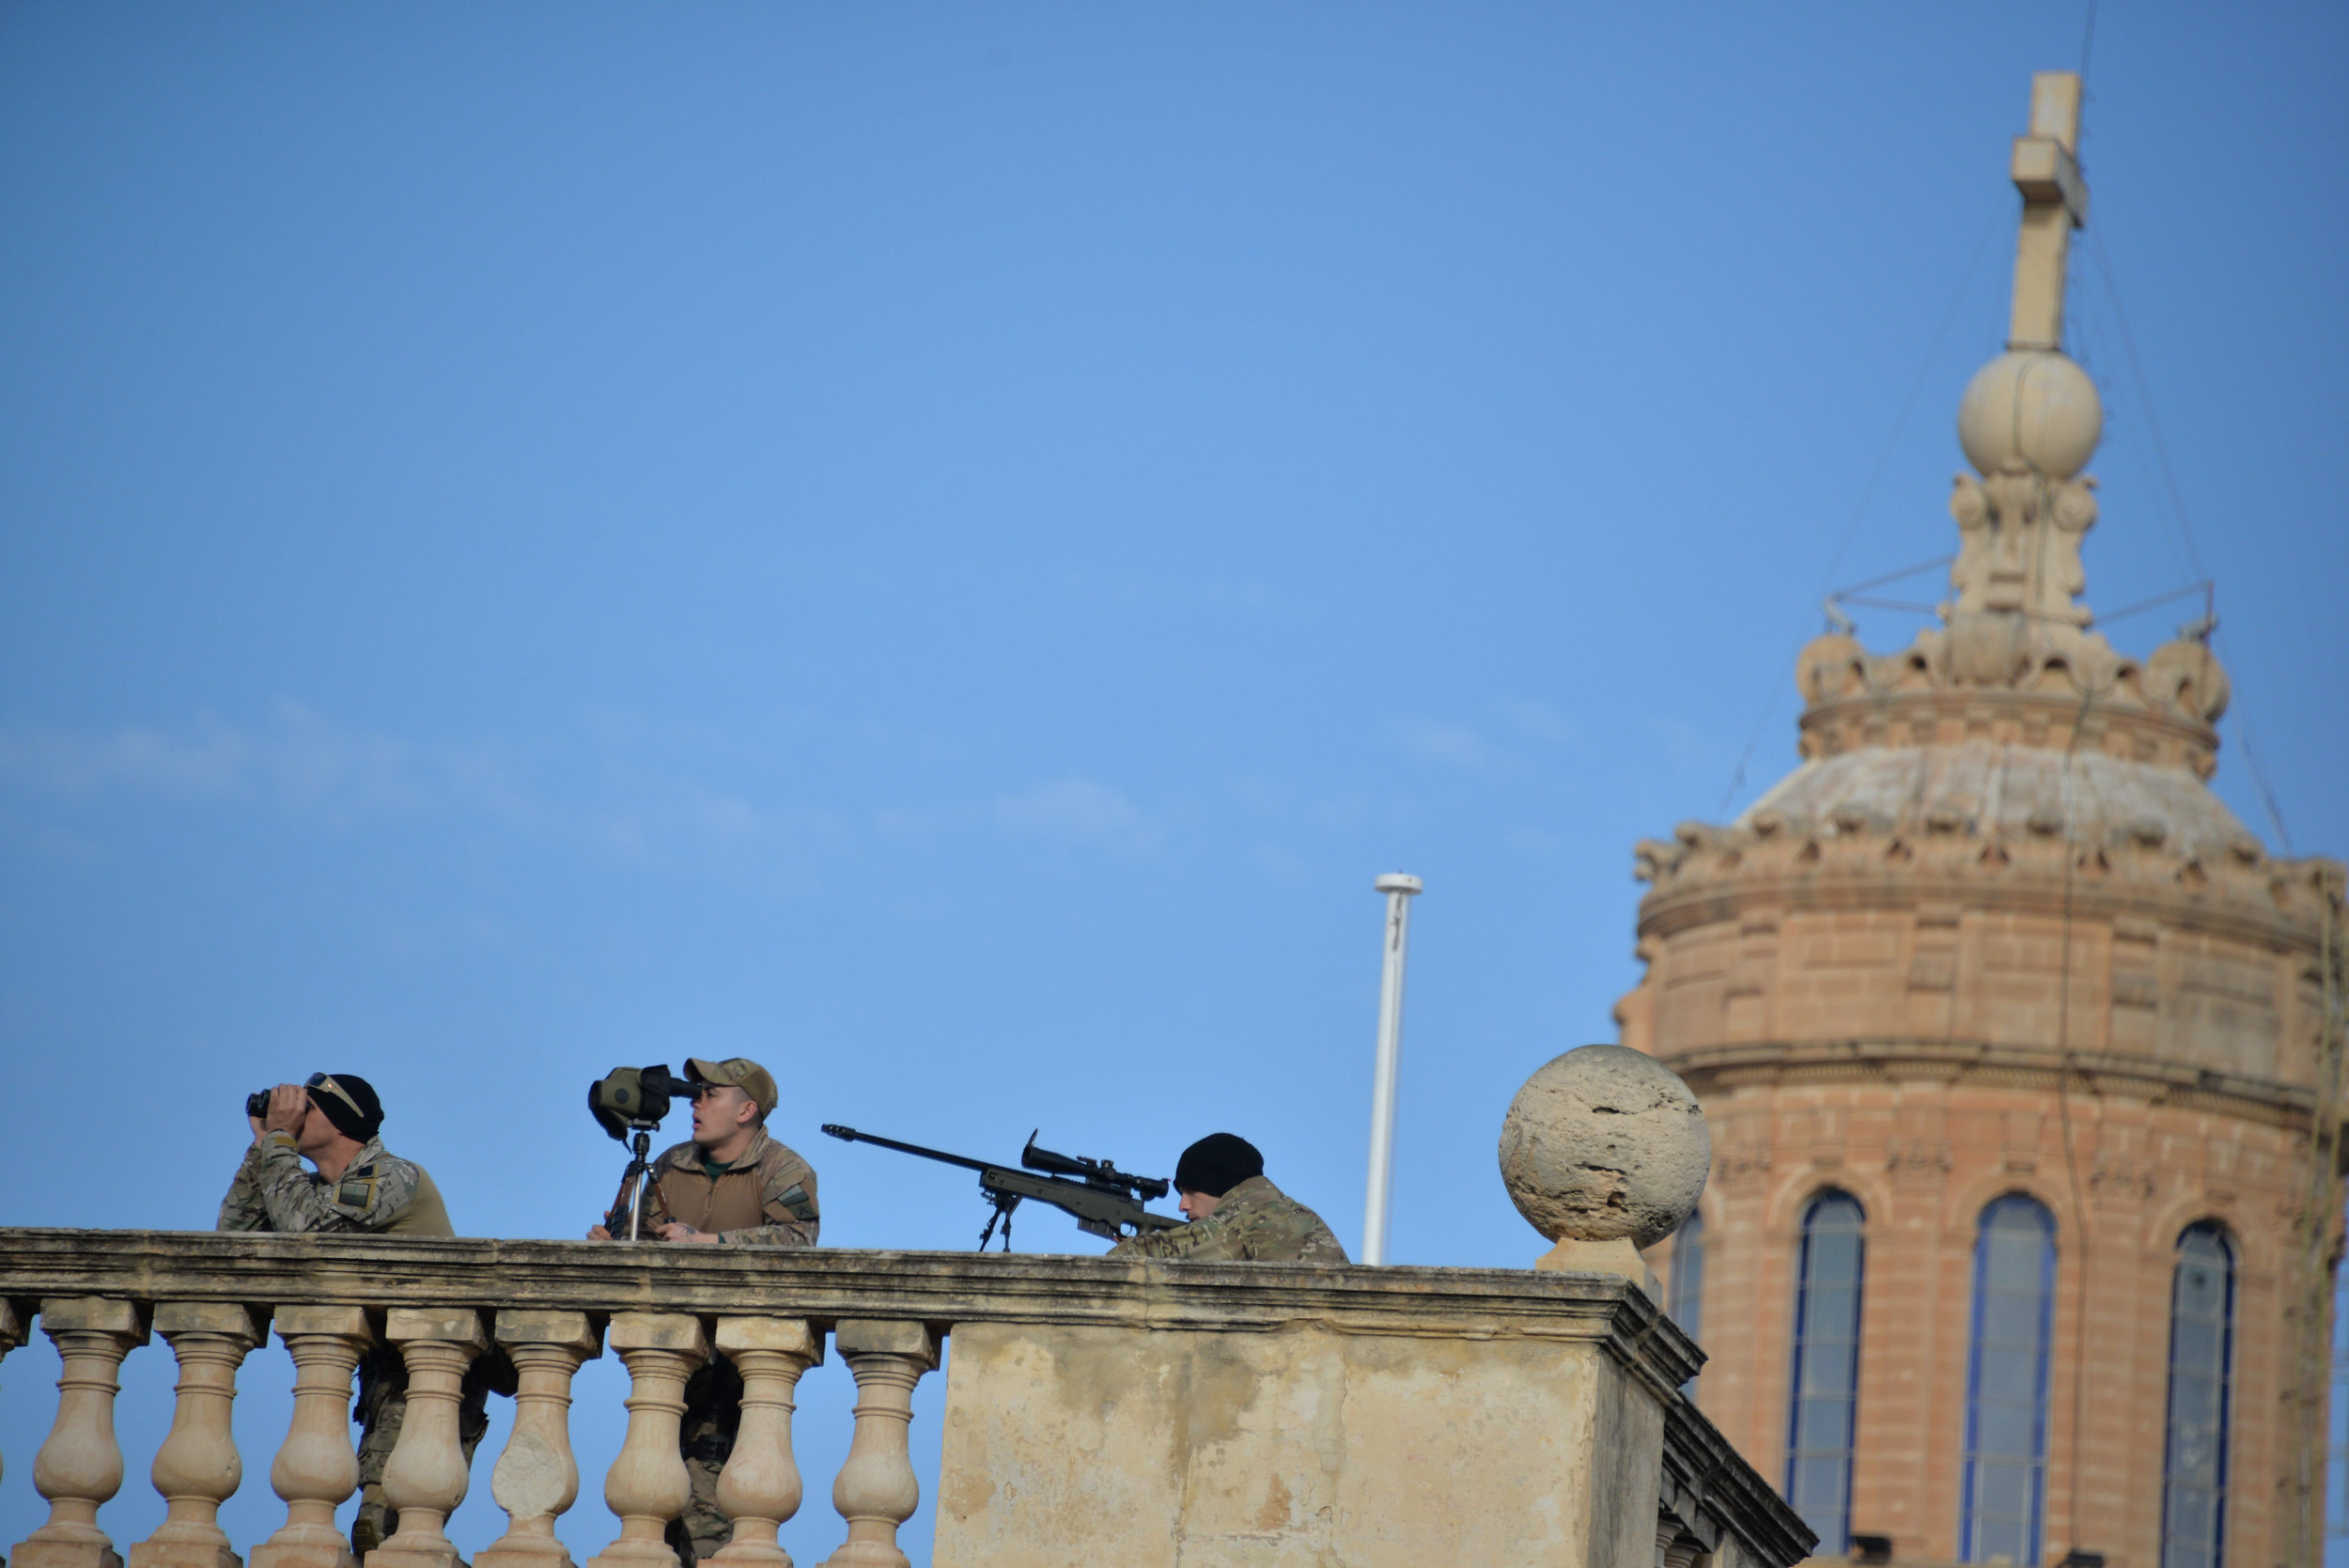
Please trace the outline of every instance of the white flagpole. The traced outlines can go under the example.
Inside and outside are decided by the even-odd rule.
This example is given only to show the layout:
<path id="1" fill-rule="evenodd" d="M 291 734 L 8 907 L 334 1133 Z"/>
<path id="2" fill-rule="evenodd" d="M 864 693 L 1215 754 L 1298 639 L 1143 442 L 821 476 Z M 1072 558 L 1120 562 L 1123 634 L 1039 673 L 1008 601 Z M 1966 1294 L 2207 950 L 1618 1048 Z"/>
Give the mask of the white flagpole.
<path id="1" fill-rule="evenodd" d="M 1375 1074 L 1362 1257 L 1364 1265 L 1380 1265 L 1387 1262 L 1391 1179 L 1397 1069 L 1402 1023 L 1408 927 L 1408 900 L 1423 890 L 1422 879 L 1414 876 L 1397 873 L 1379 876 L 1374 885 L 1388 900 Z"/>

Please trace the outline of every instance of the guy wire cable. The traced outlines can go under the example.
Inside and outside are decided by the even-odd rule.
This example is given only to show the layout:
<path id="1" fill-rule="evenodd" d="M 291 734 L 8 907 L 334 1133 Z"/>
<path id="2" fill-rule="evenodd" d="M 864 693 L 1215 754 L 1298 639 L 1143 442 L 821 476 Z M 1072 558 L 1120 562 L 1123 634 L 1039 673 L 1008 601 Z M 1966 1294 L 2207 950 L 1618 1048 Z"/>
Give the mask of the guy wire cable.
<path id="1" fill-rule="evenodd" d="M 1983 230 L 1911 384 L 1828 563 L 1816 603 L 1831 591 L 1833 579 L 1860 525 L 1918 400 L 1929 379 L 1944 340 L 1961 312 L 1989 241 L 1999 232 L 2012 196 L 2001 191 L 1991 224 Z M 1747 768 L 1771 720 L 1784 677 L 1781 667 L 1773 676 L 1762 712 L 1740 754 L 1715 815 L 1723 817 L 1744 781 Z M 1790 663 L 1811 637 L 1801 634 L 1789 655 Z M 1805 619 L 1813 612 L 1806 607 Z"/>
<path id="2" fill-rule="evenodd" d="M 2078 858 L 2074 765 L 2085 723 L 2095 697 L 2092 675 L 2081 670 L 2082 698 L 2066 746 L 2061 784 L 2065 827 L 2057 1017 L 2058 1103 L 2078 1257 L 2075 1271 L 2075 1332 L 2069 1468 L 2069 1524 L 2075 1547 L 2078 1544 L 2080 1528 L 2081 1449 L 2087 1374 L 2087 1325 L 2089 1292 L 2089 1227 L 2070 1109 L 2076 1061 L 2069 1032 L 2076 863 Z"/>
<path id="3" fill-rule="evenodd" d="M 2174 517 L 2188 566 L 2198 579 L 2212 576 L 2203 568 L 2191 529 L 2190 518 L 2146 377 L 2115 272 L 2099 233 L 2089 229 L 2090 252 L 2103 279 L 2137 394 L 2137 412 L 2141 412 L 2157 469 L 2156 496 L 2166 502 Z M 2265 768 L 2242 691 L 2235 691 L 2231 704 L 2247 765 L 2263 811 L 2286 857 L 2295 854 L 2290 831 Z M 2235 662 L 2218 629 L 2212 629 L 2210 643 L 2229 663 Z"/>

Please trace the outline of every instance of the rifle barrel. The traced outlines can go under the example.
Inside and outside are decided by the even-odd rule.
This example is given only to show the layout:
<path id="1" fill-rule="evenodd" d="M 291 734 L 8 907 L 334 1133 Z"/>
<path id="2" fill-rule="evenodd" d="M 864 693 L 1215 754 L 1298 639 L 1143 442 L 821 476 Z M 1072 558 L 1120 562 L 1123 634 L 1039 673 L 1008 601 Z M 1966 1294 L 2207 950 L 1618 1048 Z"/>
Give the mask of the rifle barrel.
<path id="1" fill-rule="evenodd" d="M 859 1131 L 840 1125 L 825 1124 L 820 1128 L 826 1134 L 847 1141 L 863 1141 L 940 1162 L 983 1172 L 999 1168 L 990 1163 Z"/>

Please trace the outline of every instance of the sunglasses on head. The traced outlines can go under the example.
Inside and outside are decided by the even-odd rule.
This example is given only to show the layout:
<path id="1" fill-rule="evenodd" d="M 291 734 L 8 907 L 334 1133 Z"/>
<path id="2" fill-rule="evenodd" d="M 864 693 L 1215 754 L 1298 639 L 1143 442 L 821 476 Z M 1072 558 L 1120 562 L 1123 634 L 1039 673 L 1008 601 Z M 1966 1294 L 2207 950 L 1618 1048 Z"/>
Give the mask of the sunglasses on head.
<path id="1" fill-rule="evenodd" d="M 349 1094 L 328 1075 L 322 1072 L 315 1072 L 304 1082 L 305 1089 L 314 1092 L 322 1091 L 333 1095 L 355 1114 L 365 1117 L 366 1112 Z"/>

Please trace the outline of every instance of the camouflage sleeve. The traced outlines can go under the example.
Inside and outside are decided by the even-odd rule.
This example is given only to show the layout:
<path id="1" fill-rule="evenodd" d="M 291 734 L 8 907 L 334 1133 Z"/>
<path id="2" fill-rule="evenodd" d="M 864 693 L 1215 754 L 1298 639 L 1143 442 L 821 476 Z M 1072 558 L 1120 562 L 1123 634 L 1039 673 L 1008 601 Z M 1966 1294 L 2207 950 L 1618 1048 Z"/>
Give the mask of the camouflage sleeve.
<path id="1" fill-rule="evenodd" d="M 290 1139 L 274 1134 L 257 1145 L 258 1167 L 255 1181 L 272 1230 L 287 1233 L 324 1232 L 368 1233 L 385 1230 L 408 1204 L 419 1185 L 415 1166 L 385 1156 L 371 1162 L 365 1175 L 348 1171 L 340 1181 L 330 1184 L 305 1171 Z"/>
<path id="2" fill-rule="evenodd" d="M 821 1220 L 817 1203 L 817 1178 L 813 1170 L 801 1161 L 790 1160 L 778 1164 L 766 1177 L 761 1226 L 720 1232 L 721 1242 L 729 1245 L 790 1248 L 817 1246 Z"/>
<path id="3" fill-rule="evenodd" d="M 1178 1227 L 1121 1239 L 1109 1255 L 1198 1261 L 1248 1262 L 1296 1262 L 1327 1266 L 1346 1265 L 1348 1260 L 1341 1244 L 1315 1214 L 1293 1203 L 1279 1201 L 1229 1205 L 1204 1219 Z"/>
<path id="4" fill-rule="evenodd" d="M 249 1146 L 219 1210 L 215 1230 L 226 1232 L 256 1232 L 270 1229 L 267 1215 L 256 1180 L 259 1149 L 257 1143 Z"/>
<path id="5" fill-rule="evenodd" d="M 1237 1250 L 1228 1216 L 1213 1215 L 1174 1227 L 1143 1233 L 1118 1240 L 1109 1256 L 1205 1261 L 1242 1261 L 1246 1255 Z"/>

